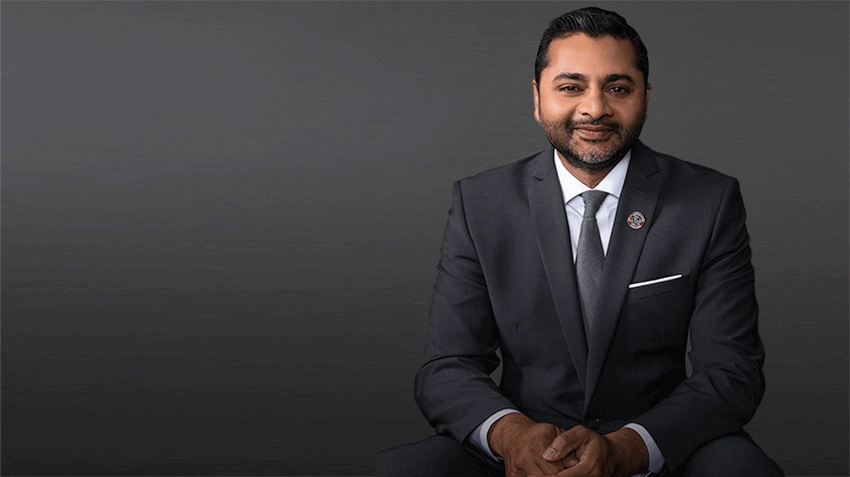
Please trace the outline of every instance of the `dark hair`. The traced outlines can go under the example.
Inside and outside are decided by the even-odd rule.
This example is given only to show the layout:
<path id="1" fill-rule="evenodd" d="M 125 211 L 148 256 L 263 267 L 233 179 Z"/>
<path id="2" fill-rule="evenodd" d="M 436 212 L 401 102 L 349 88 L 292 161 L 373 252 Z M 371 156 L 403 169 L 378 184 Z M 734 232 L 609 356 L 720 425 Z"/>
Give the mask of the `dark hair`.
<path id="1" fill-rule="evenodd" d="M 539 84 L 541 71 L 549 64 L 548 52 L 550 44 L 553 40 L 567 37 L 581 32 L 595 39 L 604 36 L 610 36 L 621 39 L 630 39 L 635 51 L 635 62 L 637 67 L 643 74 L 646 86 L 648 82 L 649 65 L 647 49 L 636 31 L 626 22 L 625 18 L 614 12 L 605 10 L 595 7 L 588 7 L 572 11 L 552 20 L 543 35 L 540 42 L 535 63 L 535 81 Z"/>

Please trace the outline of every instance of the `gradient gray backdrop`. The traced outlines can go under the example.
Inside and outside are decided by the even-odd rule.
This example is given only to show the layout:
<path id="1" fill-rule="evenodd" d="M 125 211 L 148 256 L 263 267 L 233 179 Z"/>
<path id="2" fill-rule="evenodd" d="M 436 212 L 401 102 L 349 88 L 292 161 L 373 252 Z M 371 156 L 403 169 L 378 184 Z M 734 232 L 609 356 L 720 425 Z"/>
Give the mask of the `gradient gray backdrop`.
<path id="1" fill-rule="evenodd" d="M 537 41 L 550 19 L 587 2 L 302 2 L 119 2 L 27 3 L 4 0 L 2 6 L 2 463 L 4 474 L 174 475 L 229 474 L 362 475 L 372 473 L 374 451 L 429 436 L 431 431 L 412 399 L 412 381 L 422 357 L 425 324 L 453 180 L 535 153 L 548 145 L 532 116 L 531 83 Z M 622 13 L 641 34 L 650 52 L 652 95 L 643 141 L 658 150 L 738 176 L 748 209 L 766 360 L 767 394 L 748 430 L 789 475 L 848 475 L 848 14 L 847 2 L 597 3 Z"/>

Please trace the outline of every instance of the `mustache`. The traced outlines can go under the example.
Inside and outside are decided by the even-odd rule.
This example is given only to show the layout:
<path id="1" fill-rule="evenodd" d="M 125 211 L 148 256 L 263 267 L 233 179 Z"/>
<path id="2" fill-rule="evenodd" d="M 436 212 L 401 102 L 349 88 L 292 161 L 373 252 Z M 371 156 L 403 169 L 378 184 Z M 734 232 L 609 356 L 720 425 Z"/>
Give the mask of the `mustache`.
<path id="1" fill-rule="evenodd" d="M 622 130 L 622 126 L 618 123 L 613 121 L 607 120 L 601 120 L 579 121 L 567 120 L 564 125 L 567 130 L 571 130 L 576 128 L 589 126 L 592 127 L 602 127 L 618 131 Z"/>

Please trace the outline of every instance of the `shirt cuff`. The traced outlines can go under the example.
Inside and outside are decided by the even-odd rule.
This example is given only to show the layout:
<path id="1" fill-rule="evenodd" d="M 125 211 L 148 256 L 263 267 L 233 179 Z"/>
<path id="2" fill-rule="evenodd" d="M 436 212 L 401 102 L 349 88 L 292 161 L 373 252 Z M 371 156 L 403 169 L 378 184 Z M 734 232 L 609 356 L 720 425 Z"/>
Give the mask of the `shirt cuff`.
<path id="1" fill-rule="evenodd" d="M 499 461 L 503 460 L 501 458 L 494 455 L 489 446 L 487 436 L 491 427 L 497 420 L 506 415 L 514 413 L 521 413 L 517 410 L 508 408 L 499 411 L 493 414 L 474 430 L 469 434 L 469 440 L 479 448 L 487 455 L 493 459 Z"/>
<path id="2" fill-rule="evenodd" d="M 651 473 L 660 473 L 664 465 L 665 460 L 653 438 L 649 433 L 642 425 L 634 423 L 629 423 L 622 427 L 631 429 L 638 433 L 643 440 L 647 448 L 649 456 L 649 465 L 648 467 L 649 473 L 644 473 L 638 474 L 632 477 L 643 477 Z"/>

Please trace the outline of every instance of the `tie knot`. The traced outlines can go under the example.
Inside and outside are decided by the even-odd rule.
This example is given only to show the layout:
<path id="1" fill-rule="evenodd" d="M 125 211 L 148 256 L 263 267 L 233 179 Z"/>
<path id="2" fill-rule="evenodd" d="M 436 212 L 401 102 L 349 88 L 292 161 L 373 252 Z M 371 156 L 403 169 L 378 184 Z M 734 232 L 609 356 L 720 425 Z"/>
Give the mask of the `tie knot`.
<path id="1" fill-rule="evenodd" d="M 586 218 L 594 218 L 601 204 L 609 193 L 603 191 L 589 190 L 581 194 L 585 205 L 583 217 Z"/>

